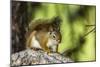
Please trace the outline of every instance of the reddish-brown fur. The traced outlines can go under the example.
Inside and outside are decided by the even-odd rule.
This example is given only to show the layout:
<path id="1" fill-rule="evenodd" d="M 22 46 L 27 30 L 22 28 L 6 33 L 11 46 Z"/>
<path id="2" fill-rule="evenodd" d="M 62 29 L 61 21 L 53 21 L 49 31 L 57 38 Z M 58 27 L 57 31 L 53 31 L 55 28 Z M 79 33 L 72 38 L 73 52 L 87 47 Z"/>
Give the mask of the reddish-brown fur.
<path id="1" fill-rule="evenodd" d="M 43 23 L 41 24 L 37 24 L 34 28 L 33 30 L 32 28 L 32 31 L 27 38 L 26 44 L 27 46 L 26 47 L 35 49 L 33 48 L 35 47 L 31 47 L 31 43 L 32 37 L 36 36 L 36 38 L 40 44 L 40 45 L 43 49 L 44 51 L 48 52 L 52 51 L 47 47 L 48 38 L 47 33 L 50 32 L 56 31 L 57 33 L 56 34 L 57 38 L 55 39 L 60 40 L 59 44 L 61 41 L 61 35 L 60 31 L 56 30 L 58 29 L 54 27 L 53 24 L 54 23 Z M 55 50 L 58 50 L 58 46 L 57 49 Z"/>

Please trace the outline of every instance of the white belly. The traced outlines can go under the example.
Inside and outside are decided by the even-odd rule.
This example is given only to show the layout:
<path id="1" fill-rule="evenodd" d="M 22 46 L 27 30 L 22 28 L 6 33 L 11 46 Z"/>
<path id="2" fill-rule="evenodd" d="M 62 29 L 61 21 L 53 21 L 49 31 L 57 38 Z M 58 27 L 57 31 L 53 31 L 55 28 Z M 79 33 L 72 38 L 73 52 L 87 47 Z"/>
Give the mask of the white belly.
<path id="1" fill-rule="evenodd" d="M 33 37 L 31 43 L 32 47 L 37 48 L 41 48 L 40 44 L 36 39 L 36 37 Z"/>

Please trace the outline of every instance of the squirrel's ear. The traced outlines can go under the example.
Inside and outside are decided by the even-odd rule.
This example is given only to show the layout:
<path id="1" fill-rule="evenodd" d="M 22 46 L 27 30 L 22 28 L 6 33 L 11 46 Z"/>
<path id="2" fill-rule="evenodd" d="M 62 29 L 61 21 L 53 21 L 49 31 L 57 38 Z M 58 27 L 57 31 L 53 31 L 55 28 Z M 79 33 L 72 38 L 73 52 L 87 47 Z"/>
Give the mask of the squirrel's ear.
<path id="1" fill-rule="evenodd" d="M 60 17 L 58 16 L 56 17 L 54 17 L 52 21 L 53 25 L 55 25 L 59 26 L 61 21 Z"/>
<path id="2" fill-rule="evenodd" d="M 50 25 L 49 30 L 50 32 L 54 31 L 53 27 L 51 26 Z"/>
<path id="3" fill-rule="evenodd" d="M 56 30 L 58 30 L 59 32 L 60 28 L 60 24 L 62 20 L 61 20 L 59 16 L 58 16 L 54 18 L 53 17 L 52 23 L 54 28 L 55 26 Z"/>

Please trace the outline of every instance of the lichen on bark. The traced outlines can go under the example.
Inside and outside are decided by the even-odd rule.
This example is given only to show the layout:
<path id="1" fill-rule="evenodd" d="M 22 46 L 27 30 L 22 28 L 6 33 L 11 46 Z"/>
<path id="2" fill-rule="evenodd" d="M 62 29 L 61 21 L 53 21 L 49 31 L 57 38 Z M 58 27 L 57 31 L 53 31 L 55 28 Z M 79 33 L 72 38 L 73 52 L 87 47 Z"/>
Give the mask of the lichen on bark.
<path id="1" fill-rule="evenodd" d="M 61 63 L 65 63 L 72 62 L 74 61 L 69 58 L 70 57 L 65 57 L 58 53 L 49 53 L 48 55 L 48 53 L 41 50 L 35 51 L 34 51 L 31 49 L 27 49 L 13 54 L 11 56 L 11 66 L 17 66 L 24 65 L 28 65 L 41 64 L 50 64 Z"/>

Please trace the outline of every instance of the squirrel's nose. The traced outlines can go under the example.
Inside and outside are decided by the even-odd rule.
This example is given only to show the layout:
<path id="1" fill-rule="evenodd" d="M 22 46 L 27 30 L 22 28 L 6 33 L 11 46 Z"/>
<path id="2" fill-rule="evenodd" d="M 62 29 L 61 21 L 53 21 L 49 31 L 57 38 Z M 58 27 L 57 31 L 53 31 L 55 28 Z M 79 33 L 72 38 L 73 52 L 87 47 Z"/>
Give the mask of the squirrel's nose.
<path id="1" fill-rule="evenodd" d="M 58 43 L 60 43 L 60 40 L 58 40 Z"/>

